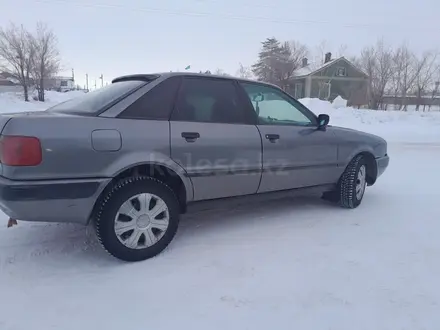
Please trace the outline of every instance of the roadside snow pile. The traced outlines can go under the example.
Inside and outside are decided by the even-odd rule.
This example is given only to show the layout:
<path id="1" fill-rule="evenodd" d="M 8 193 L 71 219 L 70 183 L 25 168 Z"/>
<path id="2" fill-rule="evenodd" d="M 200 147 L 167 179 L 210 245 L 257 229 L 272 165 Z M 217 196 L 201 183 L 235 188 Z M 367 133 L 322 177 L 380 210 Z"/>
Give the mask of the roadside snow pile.
<path id="1" fill-rule="evenodd" d="M 337 96 L 333 101 L 332 104 L 333 108 L 337 108 L 335 109 L 347 107 L 347 100 L 343 99 L 341 96 Z"/>
<path id="2" fill-rule="evenodd" d="M 330 102 L 314 99 L 306 98 L 298 100 L 302 103 L 316 114 L 324 113 L 330 115 L 330 124 L 364 131 L 382 136 L 390 142 L 421 143 L 440 143 L 440 112 L 416 112 L 390 111 L 355 109 L 347 107 L 335 109 Z"/>
<path id="3" fill-rule="evenodd" d="M 74 91 L 63 93 L 52 91 L 46 91 L 45 96 L 46 102 L 41 102 L 33 100 L 34 92 L 30 93 L 29 97 L 30 101 L 28 102 L 24 102 L 23 93 L 6 92 L 0 94 L 0 113 L 22 112 L 33 111 L 41 111 L 46 109 L 59 103 L 63 102 L 67 100 L 84 94 L 84 92 L 80 91 Z"/>
<path id="4" fill-rule="evenodd" d="M 43 110 L 48 108 L 48 104 L 41 102 L 35 102 L 32 100 L 29 102 L 24 102 L 22 94 L 20 93 L 6 92 L 8 93 L 0 93 L 0 113 L 22 112 L 39 110 Z"/>
<path id="5" fill-rule="evenodd" d="M 84 93 L 83 91 L 73 91 L 61 93 L 61 92 L 50 91 L 46 91 L 45 93 L 45 97 L 46 101 L 44 102 L 48 102 L 51 103 L 51 106 L 65 101 L 85 94 Z"/>

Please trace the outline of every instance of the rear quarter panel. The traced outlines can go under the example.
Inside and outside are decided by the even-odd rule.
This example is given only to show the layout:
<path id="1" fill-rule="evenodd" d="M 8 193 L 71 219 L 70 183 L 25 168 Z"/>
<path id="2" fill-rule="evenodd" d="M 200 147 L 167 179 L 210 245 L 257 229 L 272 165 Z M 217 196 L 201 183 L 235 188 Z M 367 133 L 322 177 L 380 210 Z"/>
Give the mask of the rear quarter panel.
<path id="1" fill-rule="evenodd" d="M 3 176 L 15 180 L 76 179 L 113 177 L 126 169 L 135 165 L 151 163 L 160 164 L 170 168 L 179 175 L 187 187 L 187 197 L 192 198 L 192 188 L 186 177 L 183 169 L 170 158 L 169 121 L 154 121 L 93 117 L 54 115 L 39 115 L 34 117 L 17 117 L 10 120 L 5 127 L 2 134 L 35 136 L 39 138 L 42 146 L 43 160 L 40 165 L 28 167 L 17 167 L 3 166 Z M 116 151 L 96 151 L 92 144 L 92 132 L 97 130 L 110 130 L 119 134 L 112 134 L 108 135 L 116 141 L 104 141 L 99 144 L 102 146 L 114 146 L 119 142 L 120 148 Z"/>
<path id="2" fill-rule="evenodd" d="M 7 135 L 25 135 L 38 137 L 41 142 L 43 157 L 42 163 L 37 166 L 23 167 L 14 167 L 4 166 L 3 176 L 18 180 L 29 180 L 91 178 L 107 176 L 105 168 L 120 156 L 120 152 L 98 152 L 93 149 L 91 137 L 92 131 L 99 129 L 117 129 L 117 125 L 113 124 L 109 119 L 75 116 L 37 116 L 35 117 L 21 117 L 13 118 L 5 127 L 2 134 Z"/>

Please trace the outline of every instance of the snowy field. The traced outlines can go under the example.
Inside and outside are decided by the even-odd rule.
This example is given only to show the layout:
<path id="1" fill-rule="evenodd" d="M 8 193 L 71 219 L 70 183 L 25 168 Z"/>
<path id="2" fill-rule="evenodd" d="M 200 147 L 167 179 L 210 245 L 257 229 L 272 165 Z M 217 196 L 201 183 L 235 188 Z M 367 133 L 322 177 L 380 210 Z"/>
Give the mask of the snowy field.
<path id="1" fill-rule="evenodd" d="M 265 329 L 406 330 L 437 329 L 440 322 L 440 239 L 440 219 L 436 206 L 439 200 L 440 128 L 440 114 L 402 113 L 332 108 L 328 103 L 315 100 L 303 100 L 314 112 L 331 114 L 331 123 L 379 134 L 389 140 L 390 166 L 375 186 L 368 188 L 361 207 L 354 210 L 345 210 L 308 196 L 242 204 L 215 205 L 214 209 L 185 215 L 176 238 L 165 252 L 150 261 L 133 264 L 122 263 L 108 256 L 95 240 L 92 229 L 74 225 L 32 224 L 21 222 L 11 229 L 6 229 L 6 215 L 0 219 L 0 267 L 0 330 L 36 330 L 59 329 L 67 330 L 126 329 L 135 330 L 160 329 Z M 46 106 L 34 102 L 26 105 L 10 96 L 0 99 L 0 112 L 23 110 L 42 109 Z M 57 102 L 68 96 L 48 95 L 50 102 Z"/>

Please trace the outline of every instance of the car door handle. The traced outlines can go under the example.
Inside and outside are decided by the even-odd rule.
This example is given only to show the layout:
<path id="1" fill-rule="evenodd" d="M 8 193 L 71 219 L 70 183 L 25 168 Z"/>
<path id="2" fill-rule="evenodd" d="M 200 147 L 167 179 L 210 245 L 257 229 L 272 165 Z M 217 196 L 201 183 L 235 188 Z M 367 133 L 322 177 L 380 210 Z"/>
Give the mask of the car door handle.
<path id="1" fill-rule="evenodd" d="M 197 139 L 200 138 L 200 134 L 197 132 L 183 132 L 182 131 L 181 136 L 186 139 L 187 142 L 193 142 Z"/>
<path id="2" fill-rule="evenodd" d="M 266 134 L 265 137 L 267 139 L 271 142 L 273 143 L 280 139 L 280 135 L 276 134 Z"/>

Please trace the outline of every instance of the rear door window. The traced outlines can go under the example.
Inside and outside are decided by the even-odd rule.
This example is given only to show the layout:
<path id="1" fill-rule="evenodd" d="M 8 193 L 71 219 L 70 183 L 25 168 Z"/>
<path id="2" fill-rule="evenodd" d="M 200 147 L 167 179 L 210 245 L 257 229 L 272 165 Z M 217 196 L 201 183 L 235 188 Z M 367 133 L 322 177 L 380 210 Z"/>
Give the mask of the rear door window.
<path id="1" fill-rule="evenodd" d="M 245 108 L 241 103 L 238 96 L 237 89 L 233 80 L 226 79 L 190 77 L 185 77 L 180 90 L 175 113 L 173 115 L 173 120 L 178 121 L 236 124 L 246 124 L 250 122 L 249 114 L 247 113 Z"/>
<path id="2" fill-rule="evenodd" d="M 136 80 L 126 80 L 117 82 L 88 93 L 79 96 L 49 108 L 47 111 L 52 112 L 60 112 L 80 114 L 91 115 L 99 113 L 102 110 L 130 94 L 147 83 L 146 81 Z"/>

